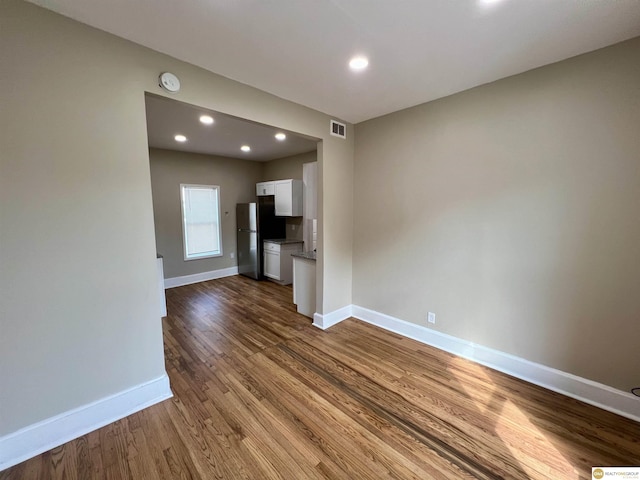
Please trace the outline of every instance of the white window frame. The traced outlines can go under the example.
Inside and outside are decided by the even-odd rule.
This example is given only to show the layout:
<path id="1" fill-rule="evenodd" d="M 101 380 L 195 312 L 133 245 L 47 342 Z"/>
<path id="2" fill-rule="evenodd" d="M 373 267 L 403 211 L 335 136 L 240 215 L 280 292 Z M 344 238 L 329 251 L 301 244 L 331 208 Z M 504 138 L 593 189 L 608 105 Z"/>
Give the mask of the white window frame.
<path id="1" fill-rule="evenodd" d="M 221 223 L 222 219 L 221 214 L 220 187 L 216 185 L 181 184 L 180 184 L 180 195 L 181 217 L 183 244 L 183 256 L 185 261 L 196 260 L 223 256 L 222 233 L 222 227 Z M 194 188 L 209 189 L 214 191 L 217 205 L 217 231 L 219 248 L 217 252 L 206 252 L 202 254 L 188 256 L 187 249 L 187 231 L 186 224 L 187 220 L 185 214 L 185 189 L 189 188 Z"/>

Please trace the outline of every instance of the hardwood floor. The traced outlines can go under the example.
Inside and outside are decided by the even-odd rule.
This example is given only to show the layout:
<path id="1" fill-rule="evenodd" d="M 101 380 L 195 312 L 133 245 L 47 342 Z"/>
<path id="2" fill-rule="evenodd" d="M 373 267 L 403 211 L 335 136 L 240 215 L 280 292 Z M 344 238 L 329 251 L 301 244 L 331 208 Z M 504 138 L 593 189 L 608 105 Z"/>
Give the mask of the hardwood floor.
<path id="1" fill-rule="evenodd" d="M 290 288 L 237 276 L 167 290 L 168 314 L 164 324 L 166 363 L 175 397 L 107 426 L 0 473 L 0 479 L 314 479 L 472 479 L 591 479 L 591 465 L 640 465 L 640 424 L 501 374 L 351 318 L 323 332 L 310 326 L 310 320 L 295 313 Z"/>

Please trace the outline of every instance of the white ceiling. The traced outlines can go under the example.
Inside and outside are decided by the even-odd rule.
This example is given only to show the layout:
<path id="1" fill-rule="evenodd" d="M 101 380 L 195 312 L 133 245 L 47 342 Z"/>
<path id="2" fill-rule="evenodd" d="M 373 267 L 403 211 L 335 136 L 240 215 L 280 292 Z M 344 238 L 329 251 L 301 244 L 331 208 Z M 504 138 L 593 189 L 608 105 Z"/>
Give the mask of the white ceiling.
<path id="1" fill-rule="evenodd" d="M 273 0 L 31 0 L 35 3 L 80 21 L 246 84 L 354 123 L 438 98 L 640 35 L 640 0 Z M 347 66 L 348 59 L 357 52 L 370 58 L 370 69 L 359 73 L 351 72 Z"/>
<path id="2" fill-rule="evenodd" d="M 267 161 L 316 150 L 317 140 L 304 137 L 294 133 L 205 109 L 164 97 L 148 94 L 145 96 L 148 140 L 149 147 L 214 155 L 256 161 Z M 202 124 L 198 118 L 204 114 L 214 117 L 214 122 L 211 126 Z M 187 137 L 187 141 L 183 143 L 177 142 L 174 138 L 178 133 Z M 275 140 L 275 135 L 278 131 L 287 135 L 284 141 Z M 251 151 L 246 153 L 239 150 L 242 145 L 251 146 Z"/>

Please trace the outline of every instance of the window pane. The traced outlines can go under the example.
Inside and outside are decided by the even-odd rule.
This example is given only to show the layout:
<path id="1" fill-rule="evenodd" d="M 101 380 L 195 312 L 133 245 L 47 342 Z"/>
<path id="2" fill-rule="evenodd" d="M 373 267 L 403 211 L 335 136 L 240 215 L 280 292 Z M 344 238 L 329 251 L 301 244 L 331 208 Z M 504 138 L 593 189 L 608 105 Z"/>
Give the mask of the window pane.
<path id="1" fill-rule="evenodd" d="M 210 256 L 221 255 L 219 215 L 219 208 L 218 187 L 182 185 L 181 189 L 183 220 L 183 229 L 186 259 Z"/>
<path id="2" fill-rule="evenodd" d="M 191 256 L 207 254 L 211 252 L 218 252 L 218 243 L 214 224 L 201 224 L 191 224 L 187 226 L 187 236 L 188 240 L 187 245 L 187 256 Z"/>

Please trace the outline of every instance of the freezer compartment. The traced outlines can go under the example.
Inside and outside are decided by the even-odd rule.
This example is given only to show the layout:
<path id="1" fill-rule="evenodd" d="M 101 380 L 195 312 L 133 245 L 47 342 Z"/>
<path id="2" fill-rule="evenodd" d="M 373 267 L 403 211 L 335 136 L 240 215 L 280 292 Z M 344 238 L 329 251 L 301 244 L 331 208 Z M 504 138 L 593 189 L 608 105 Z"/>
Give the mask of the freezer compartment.
<path id="1" fill-rule="evenodd" d="M 242 204 L 237 204 L 236 212 L 236 216 L 237 226 L 238 230 L 245 230 L 256 231 L 258 230 L 257 215 L 257 203 L 244 203 Z"/>

